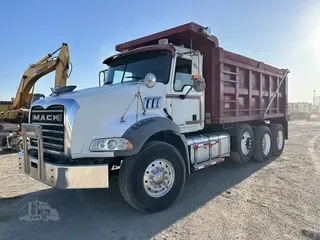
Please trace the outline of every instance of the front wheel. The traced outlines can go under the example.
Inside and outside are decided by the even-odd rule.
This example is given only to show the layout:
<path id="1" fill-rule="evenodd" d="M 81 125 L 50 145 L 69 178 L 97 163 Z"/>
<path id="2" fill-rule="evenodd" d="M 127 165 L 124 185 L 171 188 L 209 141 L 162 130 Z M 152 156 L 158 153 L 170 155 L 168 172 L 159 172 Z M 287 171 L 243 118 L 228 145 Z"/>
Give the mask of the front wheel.
<path id="1" fill-rule="evenodd" d="M 41 217 L 44 222 L 47 222 L 48 220 L 48 213 L 44 211 L 41 213 Z"/>
<path id="2" fill-rule="evenodd" d="M 146 143 L 142 149 L 137 155 L 125 158 L 120 168 L 119 181 L 119 185 L 121 193 L 125 200 L 132 206 L 138 210 L 144 212 L 157 212 L 167 208 L 178 198 L 184 187 L 186 179 L 186 167 L 183 159 L 179 151 L 171 145 L 167 143 L 158 141 L 151 141 Z"/>

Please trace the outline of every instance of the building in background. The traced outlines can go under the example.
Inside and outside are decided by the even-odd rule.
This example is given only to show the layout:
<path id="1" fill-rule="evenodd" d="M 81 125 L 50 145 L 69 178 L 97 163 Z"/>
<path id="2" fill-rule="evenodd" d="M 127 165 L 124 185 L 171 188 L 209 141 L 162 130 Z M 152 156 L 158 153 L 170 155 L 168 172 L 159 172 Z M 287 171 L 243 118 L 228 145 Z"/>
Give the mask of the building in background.
<path id="1" fill-rule="evenodd" d="M 290 119 L 310 119 L 312 113 L 313 105 L 312 103 L 304 102 L 295 102 L 293 103 L 289 103 L 289 115 Z"/>
<path id="2" fill-rule="evenodd" d="M 320 96 L 314 96 L 313 99 L 312 109 L 312 113 L 315 114 L 320 115 Z"/>

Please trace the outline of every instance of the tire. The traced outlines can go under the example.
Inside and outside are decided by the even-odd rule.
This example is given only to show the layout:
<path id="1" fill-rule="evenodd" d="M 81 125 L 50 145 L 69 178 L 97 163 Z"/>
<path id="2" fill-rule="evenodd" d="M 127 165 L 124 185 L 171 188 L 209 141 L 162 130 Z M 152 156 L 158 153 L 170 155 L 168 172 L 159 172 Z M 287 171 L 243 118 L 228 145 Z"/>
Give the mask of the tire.
<path id="1" fill-rule="evenodd" d="M 48 220 L 48 214 L 46 212 L 42 212 L 41 215 L 41 219 L 45 222 L 49 221 Z"/>
<path id="2" fill-rule="evenodd" d="M 230 154 L 232 159 L 235 163 L 240 164 L 248 162 L 251 158 L 253 153 L 252 143 L 254 142 L 254 137 L 252 129 L 250 125 L 246 124 L 242 124 L 242 125 L 236 127 L 233 132 L 232 135 L 232 150 Z"/>
<path id="3" fill-rule="evenodd" d="M 272 135 L 270 129 L 266 126 L 258 126 L 254 131 L 254 138 L 255 140 L 253 146 L 253 158 L 255 161 L 262 162 L 268 161 L 269 158 L 271 154 L 271 149 Z M 266 144 L 263 144 L 263 140 L 264 142 Z"/>
<path id="4" fill-rule="evenodd" d="M 273 156 L 279 157 L 282 153 L 284 149 L 285 142 L 284 133 L 284 129 L 282 125 L 280 124 L 271 124 L 270 128 L 272 136 L 272 142 L 271 151 Z"/>
<path id="5" fill-rule="evenodd" d="M 14 146 L 15 151 L 20 152 L 24 151 L 23 150 L 23 140 L 20 140 L 22 141 L 18 141 L 20 142 Z M 29 141 L 27 141 L 28 147 L 27 145 L 27 149 L 29 149 Z"/>
<path id="6" fill-rule="evenodd" d="M 17 152 L 22 152 L 23 150 L 23 141 L 21 141 L 23 140 L 19 141 L 19 143 L 14 146 L 16 147 L 14 147 Z"/>
<path id="7" fill-rule="evenodd" d="M 137 155 L 125 158 L 120 168 L 119 179 L 119 187 L 122 195 L 127 202 L 133 207 L 142 212 L 158 212 L 168 208 L 180 195 L 184 187 L 186 179 L 186 165 L 179 151 L 171 145 L 167 143 L 159 141 L 151 141 L 146 143 L 142 149 Z M 163 171 L 165 178 L 170 179 L 167 180 L 168 188 L 161 186 L 159 192 L 152 190 L 160 185 L 155 182 L 157 180 L 154 167 L 152 167 L 152 163 L 159 165 L 159 169 Z M 158 185 L 148 187 L 153 184 L 153 183 Z M 156 173 L 160 173 L 157 168 Z M 163 193 L 163 196 L 158 194 Z"/>

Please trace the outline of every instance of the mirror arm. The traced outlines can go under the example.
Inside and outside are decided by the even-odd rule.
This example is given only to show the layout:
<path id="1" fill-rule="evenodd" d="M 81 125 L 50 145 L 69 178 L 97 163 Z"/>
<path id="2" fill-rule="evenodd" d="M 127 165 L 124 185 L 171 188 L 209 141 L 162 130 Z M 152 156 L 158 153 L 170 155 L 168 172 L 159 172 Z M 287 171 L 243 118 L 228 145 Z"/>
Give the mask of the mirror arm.
<path id="1" fill-rule="evenodd" d="M 190 86 L 189 90 L 187 91 L 185 95 L 181 95 L 183 94 L 179 95 L 179 98 L 183 100 L 183 99 L 187 98 L 186 97 L 190 92 L 193 88 L 193 86 Z"/>
<path id="2" fill-rule="evenodd" d="M 99 88 L 101 85 L 101 75 L 103 72 L 103 82 L 104 80 L 103 85 L 105 82 L 106 76 L 106 72 L 108 72 L 108 69 L 104 69 L 106 70 L 101 70 L 99 73 Z"/>

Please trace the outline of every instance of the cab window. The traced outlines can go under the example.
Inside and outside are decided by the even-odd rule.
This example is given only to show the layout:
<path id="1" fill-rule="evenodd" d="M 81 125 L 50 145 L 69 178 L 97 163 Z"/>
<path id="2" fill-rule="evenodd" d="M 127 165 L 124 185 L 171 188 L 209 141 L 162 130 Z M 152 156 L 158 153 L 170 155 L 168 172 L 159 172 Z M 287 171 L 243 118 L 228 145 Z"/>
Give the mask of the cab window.
<path id="1" fill-rule="evenodd" d="M 174 84 L 174 91 L 178 92 L 182 92 L 185 86 L 191 86 L 193 85 L 192 74 L 191 76 L 192 61 L 188 59 L 181 58 L 177 58 L 175 73 Z"/>
<path id="2" fill-rule="evenodd" d="M 123 78 L 123 82 L 132 81 L 132 78 L 129 78 L 133 76 L 134 75 L 130 72 L 124 72 L 124 70 L 116 70 L 114 71 L 113 84 L 121 83 L 121 82 Z M 123 75 L 124 73 L 124 77 Z"/>

